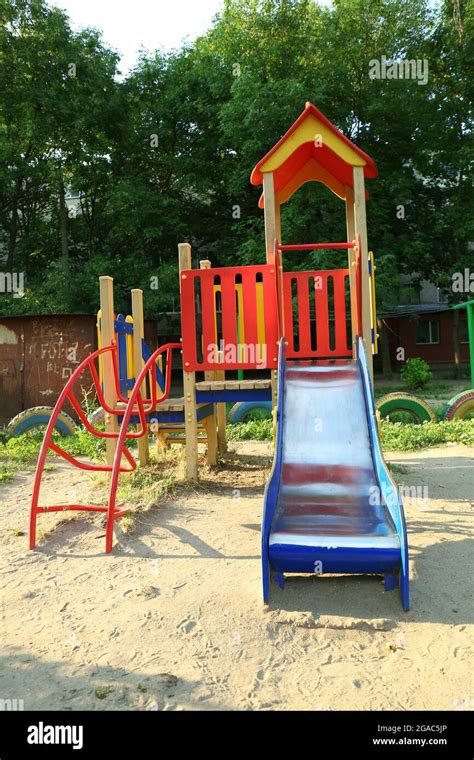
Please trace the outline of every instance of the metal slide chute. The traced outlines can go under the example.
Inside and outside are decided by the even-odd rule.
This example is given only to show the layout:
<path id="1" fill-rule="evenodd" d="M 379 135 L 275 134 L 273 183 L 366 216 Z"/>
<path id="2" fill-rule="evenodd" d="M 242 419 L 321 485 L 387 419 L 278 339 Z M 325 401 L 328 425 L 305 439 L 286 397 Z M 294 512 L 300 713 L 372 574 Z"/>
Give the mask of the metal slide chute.
<path id="1" fill-rule="evenodd" d="M 280 382 L 277 412 L 277 436 L 273 468 L 265 493 L 262 540 L 263 588 L 265 602 L 269 597 L 271 572 L 282 586 L 284 573 L 363 573 L 384 575 L 387 590 L 400 583 L 403 608 L 408 609 L 408 564 L 405 523 L 401 501 L 383 460 L 378 434 L 369 373 L 362 341 L 358 339 L 358 360 L 302 362 L 286 360 L 284 343 L 280 345 Z"/>

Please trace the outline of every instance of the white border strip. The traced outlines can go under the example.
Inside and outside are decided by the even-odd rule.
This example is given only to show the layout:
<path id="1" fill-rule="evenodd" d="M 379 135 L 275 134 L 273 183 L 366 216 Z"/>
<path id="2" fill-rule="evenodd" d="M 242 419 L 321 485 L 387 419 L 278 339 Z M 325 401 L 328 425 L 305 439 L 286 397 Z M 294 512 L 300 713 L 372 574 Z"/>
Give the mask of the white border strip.
<path id="1" fill-rule="evenodd" d="M 304 546 L 327 549 L 346 548 L 379 549 L 400 548 L 400 543 L 397 535 L 389 536 L 381 536 L 373 535 L 369 537 L 335 536 L 319 536 L 315 535 L 275 532 L 270 535 L 269 545 L 281 545 Z"/>

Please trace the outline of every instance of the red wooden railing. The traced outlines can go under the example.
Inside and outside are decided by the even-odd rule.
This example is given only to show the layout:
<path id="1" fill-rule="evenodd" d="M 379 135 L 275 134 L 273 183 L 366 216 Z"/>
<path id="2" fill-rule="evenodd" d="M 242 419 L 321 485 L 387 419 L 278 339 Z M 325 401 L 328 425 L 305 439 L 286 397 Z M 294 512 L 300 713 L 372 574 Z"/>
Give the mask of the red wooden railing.
<path id="1" fill-rule="evenodd" d="M 279 330 L 275 265 L 263 265 L 192 270 L 181 271 L 181 308 L 183 364 L 185 370 L 191 371 L 224 369 L 231 370 L 246 369 L 277 368 Z M 238 302 L 237 291 L 240 287 L 242 295 L 242 313 L 238 314 Z M 257 291 L 260 286 L 263 299 L 263 310 L 259 309 Z M 216 288 L 222 301 L 219 310 L 216 304 Z M 201 314 L 197 313 L 199 300 L 201 304 Z M 223 352 L 217 356 L 217 349 Z M 200 299 L 196 296 L 200 290 Z"/>
<path id="2" fill-rule="evenodd" d="M 349 286 L 349 269 L 345 269 L 305 272 L 284 272 L 283 277 L 283 292 L 285 327 L 285 336 L 288 343 L 287 358 L 307 358 L 318 357 L 325 358 L 346 357 L 352 355 L 351 340 L 347 327 L 346 296 Z M 332 314 L 333 318 L 333 330 L 331 330 L 329 289 L 331 283 L 333 294 Z"/>
<path id="3" fill-rule="evenodd" d="M 351 242 L 293 244 L 284 245 L 275 240 L 273 263 L 268 265 L 194 270 L 186 270 L 181 273 L 181 301 L 183 360 L 185 370 L 245 369 L 272 368 L 276 366 L 277 357 L 276 344 L 283 334 L 288 341 L 288 358 L 342 358 L 352 356 L 352 336 L 348 327 L 350 313 L 346 306 L 346 297 L 349 293 L 349 268 L 306 272 L 282 272 L 281 253 L 294 251 L 354 249 L 354 278 L 357 307 L 352 332 L 361 335 L 362 325 L 360 243 L 358 239 Z M 226 353 L 218 359 L 211 348 L 242 347 L 242 339 L 246 347 L 259 346 L 266 360 L 257 362 L 243 352 L 232 358 Z M 260 282 L 263 290 L 263 308 L 258 308 L 257 287 Z M 221 306 L 216 308 L 216 288 L 220 292 Z M 198 312 L 199 302 L 202 306 L 201 316 Z"/>

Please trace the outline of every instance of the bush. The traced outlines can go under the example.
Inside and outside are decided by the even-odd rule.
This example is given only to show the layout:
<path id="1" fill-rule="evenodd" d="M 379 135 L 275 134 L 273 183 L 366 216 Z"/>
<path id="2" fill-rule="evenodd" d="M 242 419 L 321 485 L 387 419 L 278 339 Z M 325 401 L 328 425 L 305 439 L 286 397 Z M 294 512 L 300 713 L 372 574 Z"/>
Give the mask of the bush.
<path id="1" fill-rule="evenodd" d="M 432 374 L 426 361 L 420 358 L 412 358 L 407 360 L 400 373 L 400 376 L 403 382 L 409 390 L 423 389 L 429 383 L 432 378 Z"/>

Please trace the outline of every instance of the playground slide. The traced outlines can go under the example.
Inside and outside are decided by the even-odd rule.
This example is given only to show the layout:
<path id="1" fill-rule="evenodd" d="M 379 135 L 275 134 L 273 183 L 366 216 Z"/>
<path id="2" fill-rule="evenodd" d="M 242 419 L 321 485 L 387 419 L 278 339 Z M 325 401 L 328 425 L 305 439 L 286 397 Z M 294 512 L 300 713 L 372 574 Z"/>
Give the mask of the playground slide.
<path id="1" fill-rule="evenodd" d="M 273 468 L 265 493 L 262 545 L 264 599 L 268 602 L 271 572 L 283 587 L 283 573 L 367 573 L 384 575 L 386 591 L 399 584 L 403 608 L 409 607 L 407 542 L 403 508 L 396 488 L 383 461 L 379 440 L 371 384 L 362 342 L 358 340 L 358 360 L 339 360 L 335 362 L 285 362 L 283 343 L 280 348 L 280 359 L 277 439 Z"/>

